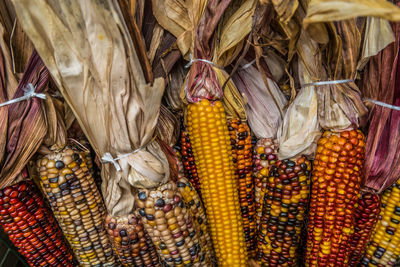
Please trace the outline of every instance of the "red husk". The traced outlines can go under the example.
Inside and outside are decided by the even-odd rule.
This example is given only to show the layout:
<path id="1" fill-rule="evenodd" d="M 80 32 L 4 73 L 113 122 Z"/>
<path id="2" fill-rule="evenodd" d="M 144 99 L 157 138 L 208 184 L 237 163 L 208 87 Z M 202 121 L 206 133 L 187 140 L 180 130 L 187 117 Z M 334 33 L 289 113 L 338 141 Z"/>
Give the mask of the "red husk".
<path id="1" fill-rule="evenodd" d="M 365 186 L 381 192 L 392 185 L 400 176 L 400 111 L 398 111 L 376 105 L 370 110 L 371 117 L 366 146 L 365 181 Z M 363 89 L 366 97 L 374 99 L 398 106 L 400 105 L 400 61 L 398 60 L 400 31 L 400 23 L 397 23 L 392 25 L 395 33 L 396 41 L 388 46 L 377 55 L 371 58 L 368 66 L 364 74 Z"/>

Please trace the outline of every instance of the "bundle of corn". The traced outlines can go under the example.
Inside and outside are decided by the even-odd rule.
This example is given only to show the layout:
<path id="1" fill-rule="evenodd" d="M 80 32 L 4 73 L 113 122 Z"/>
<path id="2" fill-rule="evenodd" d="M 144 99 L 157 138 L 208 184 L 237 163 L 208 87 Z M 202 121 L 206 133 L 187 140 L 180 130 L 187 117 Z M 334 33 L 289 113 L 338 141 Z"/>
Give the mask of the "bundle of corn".
<path id="1" fill-rule="evenodd" d="M 145 229 L 154 243 L 165 266 L 181 266 L 185 265 L 202 266 L 211 266 L 209 261 L 206 257 L 207 250 L 203 247 L 200 238 L 200 230 L 193 221 L 191 211 L 186 208 L 181 195 L 179 192 L 175 183 L 171 181 L 153 190 L 139 189 L 135 200 Z"/>
<path id="2" fill-rule="evenodd" d="M 191 183 L 195 188 L 201 198 L 200 182 L 198 177 L 197 168 L 195 162 L 191 144 L 189 136 L 187 132 L 183 129 L 182 128 L 181 134 L 181 138 L 180 142 L 181 148 L 180 150 L 181 154 L 181 160 L 183 164 L 183 168 L 186 179 L 187 177 Z"/>
<path id="3" fill-rule="evenodd" d="M 271 139 L 267 138 L 263 138 L 258 140 L 256 145 L 254 149 L 253 159 L 254 167 L 254 175 L 255 197 L 256 225 L 259 226 L 261 219 L 263 210 L 263 206 L 264 198 L 267 188 L 269 173 L 270 166 L 271 166 L 277 163 L 277 146 L 276 142 Z"/>
<path id="4" fill-rule="evenodd" d="M 267 191 L 265 195 L 263 209 L 258 235 L 258 241 L 257 260 L 263 264 L 269 266 L 293 266 L 297 264 L 297 256 L 296 254 L 307 207 L 309 195 L 311 164 L 305 157 L 300 157 L 294 161 L 289 159 L 280 161 L 270 169 L 267 187 Z"/>
<path id="5" fill-rule="evenodd" d="M 381 210 L 378 221 L 374 227 L 370 241 L 366 249 L 366 252 L 361 261 L 361 266 L 377 266 L 381 267 L 386 266 L 393 266 L 400 256 L 400 232 L 398 226 L 400 222 L 400 179 L 393 186 L 385 190 L 381 198 Z"/>
<path id="6" fill-rule="evenodd" d="M 250 130 L 246 123 L 236 118 L 228 120 L 228 128 L 230 136 L 233 159 L 235 169 L 235 173 L 238 183 L 240 208 L 243 221 L 243 227 L 247 249 L 247 250 L 252 258 L 255 254 L 255 243 L 256 225 L 255 218 L 254 195 L 254 189 L 252 175 L 252 142 Z"/>
<path id="7" fill-rule="evenodd" d="M 350 239 L 350 247 L 349 266 L 356 266 L 359 262 L 364 253 L 367 244 L 371 236 L 373 227 L 374 227 L 379 215 L 380 209 L 380 199 L 378 195 L 373 193 L 368 192 L 364 192 L 359 199 L 355 214 L 355 223 L 354 232 Z"/>
<path id="8" fill-rule="evenodd" d="M 204 208 L 199 196 L 190 182 L 184 177 L 180 177 L 177 183 L 178 190 L 183 197 L 183 201 L 186 206 L 191 212 L 194 222 L 200 230 L 199 234 L 200 236 L 201 245 L 204 251 L 206 259 L 206 262 L 214 262 L 214 254 L 211 237 L 209 233 L 207 220 Z"/>
<path id="9" fill-rule="evenodd" d="M 120 261 L 125 266 L 135 266 L 133 267 L 146 266 L 150 267 L 155 266 L 161 266 L 157 253 L 153 244 L 147 233 L 145 231 L 140 219 L 132 214 L 132 215 L 116 217 L 107 216 L 105 222 L 109 238 Z"/>
<path id="10" fill-rule="evenodd" d="M 86 157 L 87 153 L 81 152 L 76 148 L 67 146 L 60 151 L 54 152 L 43 156 L 37 160 L 37 166 L 40 176 L 40 182 L 57 220 L 69 242 L 76 257 L 80 265 L 85 266 L 111 266 L 115 264 L 115 260 L 110 242 L 107 237 L 107 233 L 104 227 L 103 221 L 105 214 L 105 208 L 100 194 L 86 162 Z"/>
<path id="11" fill-rule="evenodd" d="M 32 181 L 22 181 L 12 186 L 8 186 L 0 191 L 0 224 L 18 250 L 25 258 L 30 266 L 73 266 L 72 255 L 51 212 L 46 206 L 38 191 Z"/>
<path id="12" fill-rule="evenodd" d="M 338 134 L 328 131 L 324 133 L 322 138 L 318 142 L 317 152 L 314 163 L 312 191 L 309 216 L 308 233 L 306 264 L 310 266 L 342 266 L 348 264 L 350 242 L 350 238 L 354 231 L 354 217 L 360 186 L 365 155 L 365 143 L 364 136 L 360 131 L 352 130 L 350 131 L 344 131 Z"/>

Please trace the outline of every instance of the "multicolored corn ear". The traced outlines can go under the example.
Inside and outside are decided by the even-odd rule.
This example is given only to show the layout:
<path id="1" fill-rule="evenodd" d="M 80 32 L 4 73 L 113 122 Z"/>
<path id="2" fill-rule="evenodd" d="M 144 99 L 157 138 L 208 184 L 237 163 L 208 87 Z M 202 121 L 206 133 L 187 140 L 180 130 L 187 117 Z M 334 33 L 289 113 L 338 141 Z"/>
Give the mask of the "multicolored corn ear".
<path id="1" fill-rule="evenodd" d="M 87 152 L 83 152 L 72 146 L 68 146 L 63 149 L 44 155 L 37 160 L 37 166 L 40 176 L 40 182 L 46 197 L 50 203 L 54 214 L 78 261 L 81 266 L 114 266 L 116 262 L 113 254 L 113 250 L 110 242 L 107 236 L 107 232 L 104 226 L 105 208 L 103 201 L 90 170 L 88 166 Z"/>
<path id="2" fill-rule="evenodd" d="M 187 117 L 189 134 L 192 144 L 196 164 L 201 185 L 202 196 L 206 210 L 207 217 L 218 264 L 218 266 L 241 267 L 247 264 L 248 258 L 241 217 L 237 181 L 233 164 L 233 160 L 230 139 L 224 107 L 220 101 L 209 102 L 211 101 L 205 99 L 188 105 Z"/>
<path id="3" fill-rule="evenodd" d="M 183 164 L 183 168 L 185 176 L 191 183 L 195 188 L 201 198 L 201 189 L 200 182 L 198 176 L 197 168 L 195 163 L 194 156 L 192 149 L 192 146 L 190 141 L 189 134 L 183 129 L 182 128 L 181 134 L 181 138 L 180 143 L 181 147 L 180 151 L 181 156 L 181 160 Z"/>
<path id="4" fill-rule="evenodd" d="M 253 167 L 252 158 L 252 142 L 250 130 L 246 123 L 238 119 L 230 119 L 228 122 L 228 128 L 231 140 L 231 146 L 235 170 L 235 174 L 237 178 L 239 191 L 239 200 L 245 238 L 247 249 L 250 257 L 255 257 L 256 237 L 255 207 L 254 205 L 254 190 L 252 172 Z"/>
<path id="5" fill-rule="evenodd" d="M 373 228 L 377 222 L 380 210 L 380 200 L 379 195 L 369 192 L 364 192 L 359 199 L 355 214 L 355 223 L 354 232 L 351 237 L 350 246 L 349 266 L 356 266 L 360 262 L 361 258 L 364 254 L 365 248 L 369 240 L 372 233 Z"/>
<path id="6" fill-rule="evenodd" d="M 196 191 L 190 182 L 186 178 L 181 176 L 178 180 L 177 185 L 178 190 L 183 197 L 183 201 L 186 207 L 190 210 L 193 217 L 194 223 L 200 231 L 199 234 L 202 248 L 203 248 L 206 260 L 209 264 L 215 262 L 215 257 L 213 249 L 212 242 L 208 227 L 208 224 L 204 208 L 200 198 Z"/>
<path id="7" fill-rule="evenodd" d="M 62 233 L 53 216 L 50 209 L 46 206 L 38 190 L 32 181 L 23 181 L 0 190 L 0 224 L 9 238 L 18 250 L 24 257 L 30 266 L 34 267 L 39 266 L 56 266 L 60 267 L 64 266 L 73 267 L 73 258 L 67 243 L 63 237 Z"/>
<path id="8" fill-rule="evenodd" d="M 255 209 L 256 213 L 255 217 L 256 227 L 258 229 L 260 222 L 262 214 L 263 208 L 264 197 L 267 187 L 269 171 L 270 166 L 277 162 L 277 146 L 276 142 L 271 139 L 264 138 L 258 140 L 254 148 L 253 159 L 253 173 L 255 192 Z"/>
<path id="9" fill-rule="evenodd" d="M 354 130 L 337 133 L 326 131 L 321 139 L 319 140 L 313 167 L 312 189 L 309 216 L 306 261 L 306 266 L 347 266 L 349 260 L 350 248 L 350 240 L 351 236 L 354 232 L 354 227 L 355 223 L 354 216 L 359 195 L 360 186 L 365 155 L 365 138 L 361 131 Z"/>
<path id="10" fill-rule="evenodd" d="M 123 266 L 129 266 L 138 267 L 142 266 L 153 267 L 161 267 L 161 264 L 155 248 L 148 234 L 146 233 L 139 217 L 138 217 L 133 214 L 125 216 L 111 217 L 109 214 L 106 218 L 106 226 L 108 234 L 116 254 Z"/>
<path id="11" fill-rule="evenodd" d="M 394 266 L 396 262 L 400 257 L 400 232 L 399 228 L 400 222 L 400 179 L 393 186 L 385 190 L 381 196 L 381 209 L 378 221 L 375 226 L 369 243 L 366 249 L 365 255 L 363 257 L 360 264 L 362 266 L 377 266 L 381 267 L 388 266 Z"/>
<path id="12" fill-rule="evenodd" d="M 264 198 L 263 210 L 260 224 L 258 232 L 257 261 L 264 266 L 295 266 L 298 264 L 297 259 L 297 253 L 303 226 L 305 225 L 306 215 L 310 189 L 311 163 L 305 157 L 301 157 L 295 160 L 286 159 L 288 160 L 279 161 L 270 167 L 269 176 L 267 181 L 266 192 Z"/>
<path id="13" fill-rule="evenodd" d="M 200 230 L 195 223 L 190 210 L 186 209 L 183 199 L 174 181 L 169 182 L 154 189 L 139 189 L 135 199 L 137 208 L 142 220 L 145 229 L 148 233 L 162 260 L 163 266 L 209 266 L 206 257 L 206 249 L 203 248 L 200 239 Z"/>

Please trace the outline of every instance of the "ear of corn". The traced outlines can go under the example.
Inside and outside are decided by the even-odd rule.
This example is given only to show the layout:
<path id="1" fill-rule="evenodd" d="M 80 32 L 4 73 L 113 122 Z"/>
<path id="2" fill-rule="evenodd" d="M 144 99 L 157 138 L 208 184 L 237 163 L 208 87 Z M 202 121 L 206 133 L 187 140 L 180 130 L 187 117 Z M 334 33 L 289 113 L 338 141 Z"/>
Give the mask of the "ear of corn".
<path id="1" fill-rule="evenodd" d="M 235 174 L 237 178 L 239 191 L 239 200 L 240 206 L 247 249 L 249 256 L 254 257 L 255 255 L 255 248 L 256 244 L 255 240 L 256 232 L 254 199 L 254 190 L 252 172 L 252 143 L 250 130 L 246 123 L 241 121 L 238 119 L 230 119 L 228 122 L 228 129 L 230 134 L 233 159 L 235 170 Z"/>
<path id="2" fill-rule="evenodd" d="M 5 232 L 21 254 L 25 257 L 30 266 L 73 266 L 72 256 L 59 228 L 54 219 L 50 211 L 46 206 L 41 197 L 39 192 L 31 181 L 23 181 L 11 186 L 7 187 L 0 191 L 0 223 Z"/>
<path id="3" fill-rule="evenodd" d="M 206 258 L 205 262 L 208 266 L 212 266 L 215 260 L 212 243 L 211 237 L 209 233 L 208 225 L 206 216 L 204 208 L 199 196 L 194 188 L 190 182 L 184 177 L 180 177 L 177 183 L 178 190 L 183 197 L 183 201 L 186 207 L 190 210 L 193 217 L 194 224 L 200 229 L 199 234 L 201 245 Z"/>
<path id="4" fill-rule="evenodd" d="M 147 233 L 146 233 L 139 217 L 132 214 L 131 215 L 115 217 L 107 216 L 106 221 L 106 226 L 110 240 L 119 259 L 122 265 L 138 267 L 143 266 L 152 267 L 161 266 L 157 253 L 153 244 Z"/>
<path id="5" fill-rule="evenodd" d="M 181 195 L 178 190 L 175 183 L 171 181 L 166 184 L 152 190 L 140 189 L 136 197 L 136 203 L 144 226 L 155 246 L 163 262 L 164 266 L 207 266 L 205 254 L 200 239 L 200 229 L 197 228 L 190 211 L 186 208 Z"/>
<path id="6" fill-rule="evenodd" d="M 366 249 L 366 252 L 361 262 L 361 266 L 393 266 L 400 257 L 400 232 L 399 228 L 400 220 L 400 180 L 398 180 L 396 184 L 385 190 L 381 198 L 381 210 L 378 221 L 375 226 L 369 243 Z"/>
<path id="7" fill-rule="evenodd" d="M 348 263 L 350 248 L 350 238 L 354 231 L 354 214 L 359 192 L 365 155 L 365 143 L 363 134 L 360 131 L 352 130 L 335 134 L 328 131 L 324 133 L 322 138 L 318 141 L 318 145 L 314 163 L 312 182 L 312 190 L 309 217 L 306 262 L 306 266 L 346 266 Z"/>
<path id="8" fill-rule="evenodd" d="M 253 157 L 254 167 L 253 172 L 255 192 L 255 209 L 256 213 L 255 215 L 256 229 L 259 227 L 263 209 L 264 196 L 267 189 L 268 178 L 269 170 L 270 166 L 277 162 L 277 156 L 276 154 L 277 150 L 277 146 L 273 140 L 266 138 L 258 140 L 256 145 L 254 149 Z"/>
<path id="9" fill-rule="evenodd" d="M 365 192 L 359 199 L 355 214 L 355 223 L 354 232 L 351 237 L 350 245 L 351 247 L 349 259 L 349 266 L 357 266 L 360 260 L 363 255 L 366 246 L 372 233 L 372 230 L 378 218 L 380 210 L 380 200 L 378 195 L 369 192 Z"/>
<path id="10" fill-rule="evenodd" d="M 191 140 L 202 191 L 202 195 L 205 206 L 213 243 L 218 263 L 218 266 L 226 266 L 233 267 L 240 266 L 245 266 L 247 262 L 247 253 L 240 211 L 237 182 L 234 174 L 234 170 L 230 140 L 224 108 L 219 100 L 212 103 L 205 99 L 193 104 L 189 104 L 188 109 L 188 129 Z"/>
<path id="11" fill-rule="evenodd" d="M 111 266 L 115 264 L 115 260 L 110 242 L 104 227 L 105 208 L 99 191 L 85 161 L 85 153 L 79 151 L 72 147 L 67 147 L 61 151 L 46 155 L 37 161 L 37 166 L 39 170 L 41 184 L 51 205 L 54 214 L 63 232 L 70 244 L 75 255 L 81 266 Z"/>
<path id="12" fill-rule="evenodd" d="M 308 202 L 310 186 L 311 163 L 304 157 L 300 157 L 296 161 L 290 160 L 279 161 L 276 165 L 271 166 L 269 173 L 264 200 L 263 209 L 258 236 L 258 241 L 257 260 L 267 266 L 296 266 L 297 262 L 296 257 L 301 233 L 305 218 L 305 214 Z"/>
<path id="13" fill-rule="evenodd" d="M 186 179 L 187 177 L 191 183 L 195 188 L 201 198 L 200 182 L 198 177 L 197 168 L 195 162 L 191 144 L 190 139 L 188 134 L 185 130 L 181 130 L 181 160 L 183 164 L 183 168 Z"/>

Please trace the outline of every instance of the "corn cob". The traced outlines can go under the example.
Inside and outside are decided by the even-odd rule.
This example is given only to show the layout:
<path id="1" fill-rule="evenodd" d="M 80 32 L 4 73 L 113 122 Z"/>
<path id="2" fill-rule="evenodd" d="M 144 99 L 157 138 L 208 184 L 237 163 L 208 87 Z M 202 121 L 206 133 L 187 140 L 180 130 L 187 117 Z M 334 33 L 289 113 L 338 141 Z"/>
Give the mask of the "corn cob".
<path id="1" fill-rule="evenodd" d="M 37 161 L 37 167 L 39 168 L 41 184 L 57 220 L 69 242 L 76 257 L 80 265 L 85 266 L 114 266 L 115 260 L 110 241 L 108 240 L 107 233 L 104 227 L 105 208 L 99 192 L 92 176 L 85 162 L 85 154 L 72 147 L 66 147 L 61 151 L 45 155 Z"/>
<path id="2" fill-rule="evenodd" d="M 381 267 L 388 266 L 393 266 L 400 256 L 400 233 L 399 229 L 400 217 L 400 180 L 398 180 L 395 185 L 385 190 L 381 198 L 381 209 L 378 221 L 375 226 L 369 243 L 366 249 L 366 252 L 361 262 L 361 266 L 377 266 Z"/>
<path id="3" fill-rule="evenodd" d="M 18 250 L 25 258 L 30 266 L 73 266 L 72 256 L 64 238 L 50 211 L 44 203 L 38 191 L 32 181 L 23 181 L 11 186 L 7 187 L 0 191 L 0 223 L 4 230 Z"/>
<path id="4" fill-rule="evenodd" d="M 296 266 L 296 254 L 300 238 L 302 227 L 304 223 L 310 188 L 311 163 L 304 157 L 300 157 L 296 161 L 290 160 L 279 161 L 270 168 L 263 207 L 263 211 L 258 234 L 258 241 L 257 260 L 263 264 L 269 266 Z"/>
<path id="5" fill-rule="evenodd" d="M 357 208 L 355 214 L 355 223 L 354 232 L 351 237 L 350 242 L 351 247 L 349 259 L 349 266 L 357 266 L 360 260 L 363 255 L 364 251 L 371 234 L 372 234 L 372 230 L 378 218 L 380 210 L 380 200 L 378 195 L 368 192 L 362 194 L 361 198 L 359 198 Z"/>
<path id="6" fill-rule="evenodd" d="M 270 166 L 277 162 L 277 157 L 276 153 L 277 151 L 277 147 L 276 143 L 272 140 L 267 138 L 259 139 L 254 149 L 253 157 L 253 161 L 254 165 L 253 168 L 253 172 L 255 192 L 255 215 L 256 229 L 258 229 L 260 222 L 262 214 L 264 197 L 267 187 L 269 170 Z"/>
<path id="7" fill-rule="evenodd" d="M 190 140 L 188 133 L 182 129 L 181 134 L 181 160 L 184 166 L 183 165 L 185 177 L 187 177 L 191 183 L 195 188 L 201 198 L 200 182 L 198 177 L 197 168 L 194 159 L 194 157 Z"/>
<path id="8" fill-rule="evenodd" d="M 350 248 L 350 237 L 354 231 L 354 214 L 359 192 L 365 155 L 365 145 L 364 136 L 360 131 L 352 130 L 335 134 L 328 131 L 324 133 L 322 138 L 318 141 L 318 145 L 314 163 L 312 190 L 309 217 L 306 262 L 306 266 L 346 266 L 348 263 Z"/>
<path id="9" fill-rule="evenodd" d="M 204 266 L 208 264 L 204 263 L 206 259 L 199 239 L 200 231 L 193 222 L 192 214 L 185 206 L 175 183 L 171 181 L 153 190 L 139 189 L 136 198 L 136 204 L 139 209 L 139 213 L 142 218 L 143 225 L 156 247 L 163 262 L 164 266 Z"/>
<path id="10" fill-rule="evenodd" d="M 178 190 L 183 197 L 183 201 L 186 207 L 190 210 L 194 220 L 194 224 L 196 224 L 198 229 L 200 229 L 199 235 L 201 244 L 203 248 L 206 260 L 205 259 L 206 266 L 212 266 L 212 264 L 215 260 L 212 244 L 211 237 L 209 233 L 208 227 L 207 220 L 204 208 L 199 196 L 190 182 L 185 178 L 181 176 L 177 183 Z"/>
<path id="11" fill-rule="evenodd" d="M 106 226 L 110 240 L 121 263 L 125 266 L 132 266 L 137 267 L 142 266 L 146 266 L 150 267 L 155 266 L 161 266 L 157 253 L 153 244 L 147 233 L 145 231 L 140 219 L 131 213 L 130 215 L 126 216 L 112 217 L 108 215 L 106 218 Z"/>
<path id="12" fill-rule="evenodd" d="M 252 143 L 250 130 L 246 123 L 242 122 L 238 119 L 228 120 L 228 129 L 230 134 L 233 159 L 235 170 L 235 174 L 237 178 L 239 191 L 239 200 L 240 206 L 247 249 L 250 257 L 255 257 L 255 250 L 256 242 L 255 244 L 256 229 L 255 218 L 254 195 L 254 189 L 252 175 Z"/>
<path id="13" fill-rule="evenodd" d="M 234 174 L 234 170 L 232 154 L 228 129 L 224 109 L 220 101 L 211 102 L 205 99 L 193 104 L 189 104 L 188 109 L 188 126 L 189 133 L 192 143 L 195 160 L 202 189 L 202 195 L 205 206 L 213 243 L 217 258 L 218 266 L 227 266 L 231 267 L 240 266 L 245 266 L 247 262 L 247 255 L 246 244 L 244 238 L 242 221 L 240 215 L 240 209 L 237 184 Z"/>

